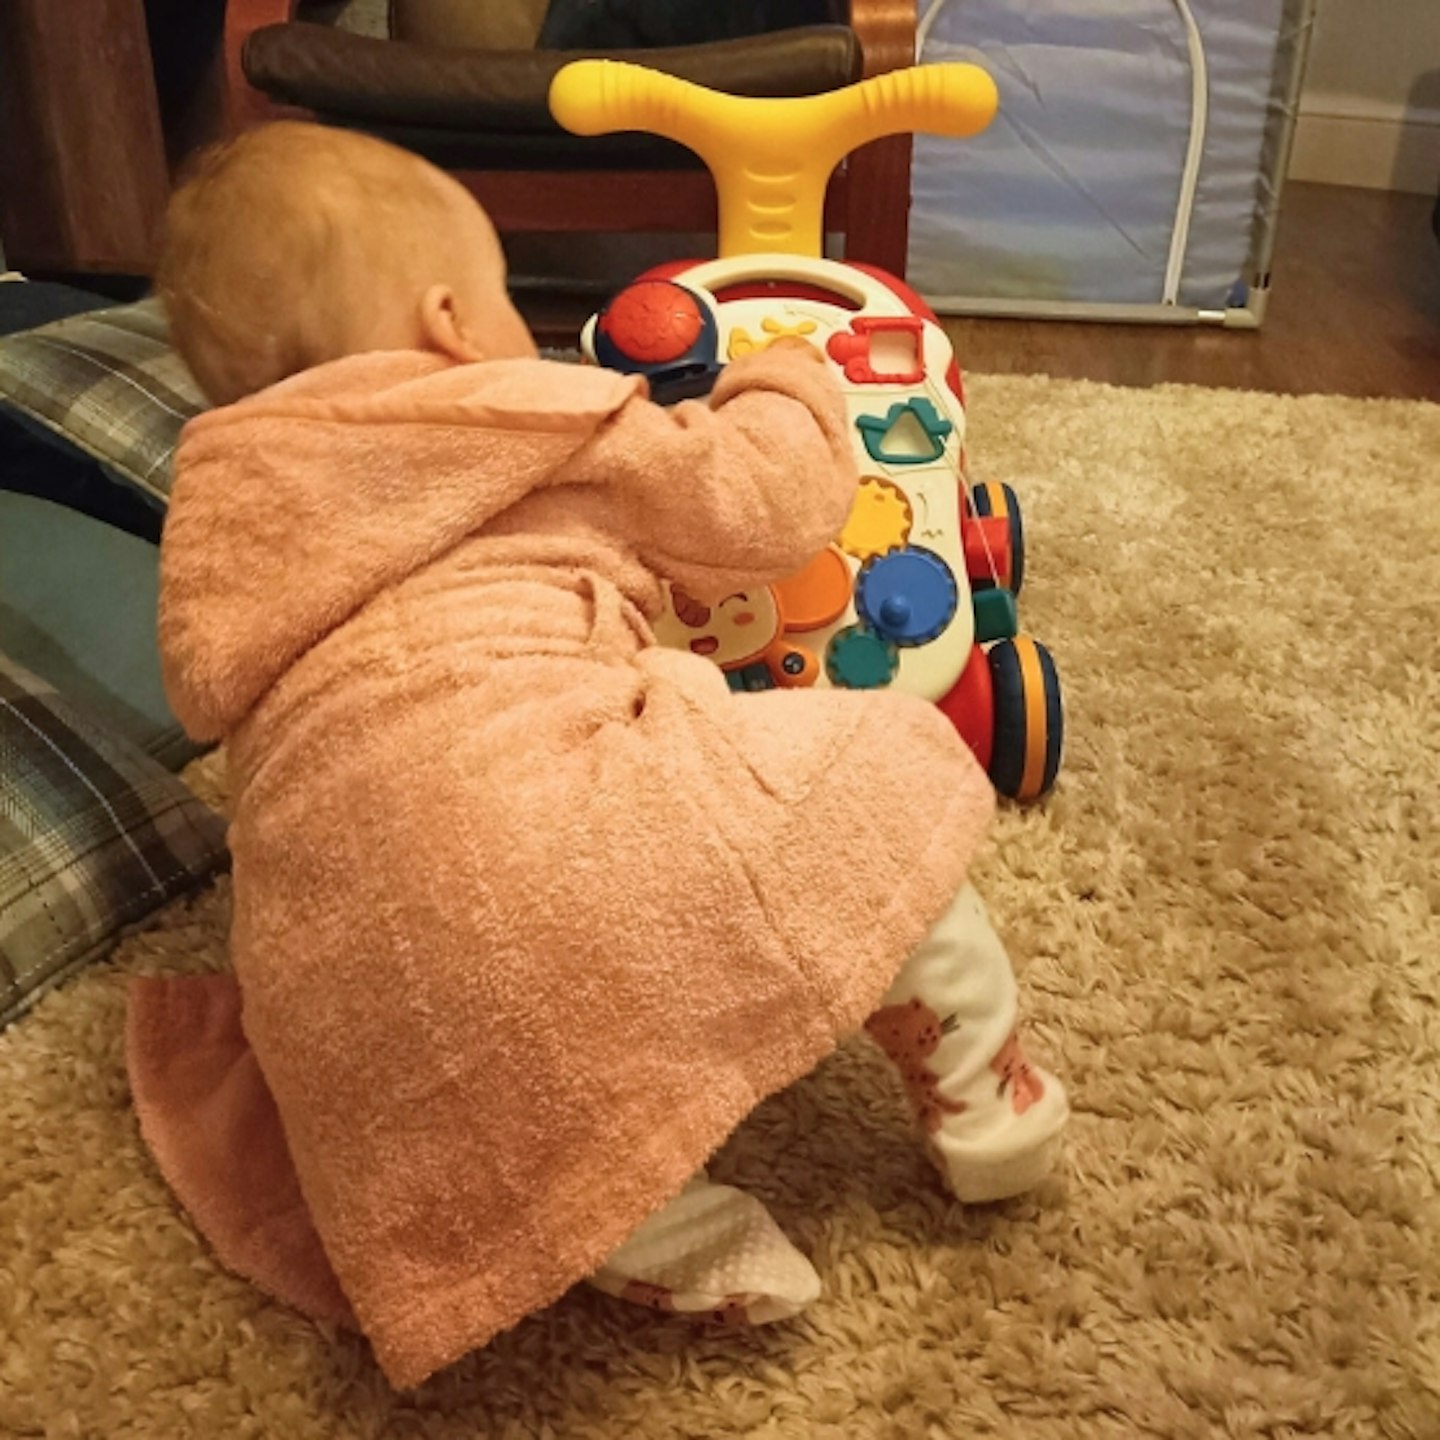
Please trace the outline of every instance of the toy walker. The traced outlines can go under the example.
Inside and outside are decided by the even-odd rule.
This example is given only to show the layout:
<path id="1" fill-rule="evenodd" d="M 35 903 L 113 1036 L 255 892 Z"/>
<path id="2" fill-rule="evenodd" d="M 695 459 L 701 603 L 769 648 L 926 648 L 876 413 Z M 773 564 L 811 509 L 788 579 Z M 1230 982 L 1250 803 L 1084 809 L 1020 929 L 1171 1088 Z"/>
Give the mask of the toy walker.
<path id="1" fill-rule="evenodd" d="M 995 85 L 979 67 L 950 63 L 895 72 L 827 94 L 790 99 L 735 98 L 621 61 L 577 61 L 558 72 L 549 99 L 558 122 L 579 134 L 643 129 L 685 144 L 707 163 L 718 187 L 720 259 L 664 265 L 637 278 L 585 326 L 581 346 L 588 360 L 646 377 L 661 403 L 707 394 L 724 363 L 785 336 L 799 336 L 829 358 L 844 392 L 863 482 L 842 533 L 796 577 L 706 605 L 673 588 L 658 630 L 662 642 L 711 658 L 739 691 L 826 684 L 855 690 L 896 686 L 937 703 L 972 749 L 1002 795 L 1029 802 L 1052 788 L 1060 762 L 1064 719 L 1056 667 L 1044 647 L 1018 631 L 1016 600 L 1025 571 L 1024 536 L 1019 505 L 1008 485 L 966 481 L 964 384 L 949 342 L 930 307 L 904 283 L 872 267 L 823 259 L 823 196 L 833 167 L 856 145 L 910 128 L 966 137 L 986 127 L 997 108 Z"/>

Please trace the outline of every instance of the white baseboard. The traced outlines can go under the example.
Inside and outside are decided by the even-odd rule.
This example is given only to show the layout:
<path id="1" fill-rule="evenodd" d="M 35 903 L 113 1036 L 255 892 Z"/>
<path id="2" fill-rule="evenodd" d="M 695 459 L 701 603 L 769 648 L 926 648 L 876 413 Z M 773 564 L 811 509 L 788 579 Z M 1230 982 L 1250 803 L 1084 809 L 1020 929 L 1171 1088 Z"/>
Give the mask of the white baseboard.
<path id="1" fill-rule="evenodd" d="M 1288 173 L 1291 179 L 1436 195 L 1440 182 L 1440 110 L 1391 106 L 1326 95 L 1307 95 L 1302 101 Z"/>

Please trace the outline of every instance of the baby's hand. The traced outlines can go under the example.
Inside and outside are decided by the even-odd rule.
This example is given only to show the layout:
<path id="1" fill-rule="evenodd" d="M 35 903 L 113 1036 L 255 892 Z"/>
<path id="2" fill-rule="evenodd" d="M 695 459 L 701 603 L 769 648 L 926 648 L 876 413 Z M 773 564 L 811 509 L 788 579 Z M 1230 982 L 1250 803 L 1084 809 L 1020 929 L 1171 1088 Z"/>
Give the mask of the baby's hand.
<path id="1" fill-rule="evenodd" d="M 818 347 L 801 337 L 787 335 L 776 338 L 765 347 L 767 352 L 803 355 L 815 362 L 824 362 L 825 356 Z"/>

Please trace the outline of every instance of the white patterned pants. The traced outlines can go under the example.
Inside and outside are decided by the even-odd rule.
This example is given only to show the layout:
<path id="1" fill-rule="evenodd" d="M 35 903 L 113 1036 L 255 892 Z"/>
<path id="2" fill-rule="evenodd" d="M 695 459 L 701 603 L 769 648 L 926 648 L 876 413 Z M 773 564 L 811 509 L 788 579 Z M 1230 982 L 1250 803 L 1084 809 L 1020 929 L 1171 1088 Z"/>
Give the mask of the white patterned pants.
<path id="1" fill-rule="evenodd" d="M 923 943 L 906 961 L 882 1004 L 864 1027 L 895 1064 L 931 1157 L 957 1199 L 969 1203 L 996 1201 L 1021 1193 L 1039 1182 L 1054 1165 L 1069 1107 L 1061 1082 L 1026 1059 L 1018 1035 L 1018 990 L 1008 956 L 972 886 L 966 885 Z M 733 1323 L 761 1324 L 795 1315 L 819 1295 L 820 1278 L 756 1199 L 702 1176 L 637 1230 L 591 1280 L 599 1290 L 655 1309 Z"/>

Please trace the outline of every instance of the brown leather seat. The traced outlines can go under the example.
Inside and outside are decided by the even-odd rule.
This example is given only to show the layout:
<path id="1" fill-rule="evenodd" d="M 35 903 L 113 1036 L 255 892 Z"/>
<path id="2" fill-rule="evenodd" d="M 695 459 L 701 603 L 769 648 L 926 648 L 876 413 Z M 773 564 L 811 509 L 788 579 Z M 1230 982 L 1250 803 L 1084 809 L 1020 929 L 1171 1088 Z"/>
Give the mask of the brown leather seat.
<path id="1" fill-rule="evenodd" d="M 480 9 L 481 0 L 392 0 L 392 19 L 401 38 L 374 38 L 303 20 L 303 0 L 227 0 L 219 111 L 227 134 L 281 114 L 305 115 L 392 139 L 451 171 L 486 206 L 501 232 L 704 231 L 716 224 L 715 190 L 695 158 L 683 147 L 642 135 L 578 138 L 559 130 L 548 113 L 548 84 L 559 67 L 581 54 L 629 58 L 731 93 L 766 97 L 818 93 L 913 62 L 916 0 L 837 0 L 806 12 L 843 15 L 849 23 L 799 26 L 744 38 L 639 50 L 495 49 L 481 36 L 513 10 L 546 12 L 546 0 L 517 0 L 507 8 Z M 839 168 L 828 191 L 827 230 L 844 234 L 847 257 L 904 273 L 909 197 L 910 137 L 897 135 L 862 147 Z M 772 14 L 802 13 L 782 3 Z"/>
<path id="2" fill-rule="evenodd" d="M 321 25 L 297 22 L 263 28 L 247 38 L 242 57 L 247 80 L 274 100 L 313 111 L 329 121 L 386 136 L 447 168 L 572 169 L 578 165 L 623 169 L 691 167 L 699 163 L 684 147 L 644 136 L 580 138 L 563 131 L 550 116 L 547 96 L 553 75 L 576 56 L 573 52 L 460 50 L 376 39 Z M 844 26 L 822 26 L 695 46 L 586 53 L 635 61 L 729 93 L 763 97 L 822 93 L 861 78 L 862 52 L 853 31 Z"/>

